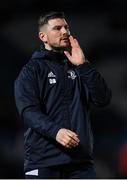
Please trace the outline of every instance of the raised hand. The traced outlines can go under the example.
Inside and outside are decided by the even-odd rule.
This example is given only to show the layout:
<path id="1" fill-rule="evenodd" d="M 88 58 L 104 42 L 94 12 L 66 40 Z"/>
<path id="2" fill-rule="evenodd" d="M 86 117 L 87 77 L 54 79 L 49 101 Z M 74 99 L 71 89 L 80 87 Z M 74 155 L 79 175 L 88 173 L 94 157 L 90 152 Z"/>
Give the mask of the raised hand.
<path id="1" fill-rule="evenodd" d="M 65 51 L 64 52 L 67 57 L 71 63 L 78 66 L 79 65 L 84 63 L 85 61 L 85 57 L 83 52 L 77 40 L 71 36 L 69 37 L 71 48 L 71 52 Z"/>

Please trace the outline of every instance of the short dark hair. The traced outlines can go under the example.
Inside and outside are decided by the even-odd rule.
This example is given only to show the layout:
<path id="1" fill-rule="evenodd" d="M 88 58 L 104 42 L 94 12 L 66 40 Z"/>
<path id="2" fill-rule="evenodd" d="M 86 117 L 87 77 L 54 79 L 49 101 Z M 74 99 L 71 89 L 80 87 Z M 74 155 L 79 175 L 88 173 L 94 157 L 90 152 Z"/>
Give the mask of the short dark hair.
<path id="1" fill-rule="evenodd" d="M 46 24 L 47 24 L 50 19 L 61 18 L 65 18 L 64 12 L 57 12 L 53 11 L 55 12 L 49 12 L 41 15 L 38 21 L 39 31 L 40 29 L 40 28 Z"/>

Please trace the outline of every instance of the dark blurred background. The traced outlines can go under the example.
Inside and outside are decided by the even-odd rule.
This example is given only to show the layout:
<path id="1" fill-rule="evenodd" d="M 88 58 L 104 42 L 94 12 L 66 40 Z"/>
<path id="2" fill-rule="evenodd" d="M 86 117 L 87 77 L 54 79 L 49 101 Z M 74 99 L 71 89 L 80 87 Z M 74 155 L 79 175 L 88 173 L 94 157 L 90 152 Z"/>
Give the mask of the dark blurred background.
<path id="1" fill-rule="evenodd" d="M 36 0 L 18 0 L 9 1 L 5 0 L 0 2 L 0 21 L 1 25 L 0 30 L 0 56 L 1 60 L 0 71 L 0 78 L 1 82 L 0 91 L 0 178 L 23 178 L 23 123 L 19 118 L 15 104 L 14 97 L 14 81 L 23 65 L 27 62 L 35 49 L 39 47 L 40 43 L 37 30 L 38 30 L 37 22 L 40 14 L 46 11 L 64 11 L 71 29 L 71 33 L 77 38 L 86 55 L 87 59 L 96 64 L 96 66 L 104 77 L 112 91 L 112 100 L 110 105 L 104 108 L 100 108 L 92 107 L 91 118 L 94 137 L 94 153 L 96 169 L 98 178 L 127 178 L 127 78 L 127 0 L 105 0 L 101 1 L 83 0 L 58 0 L 54 1 L 48 0 L 44 1 Z"/>

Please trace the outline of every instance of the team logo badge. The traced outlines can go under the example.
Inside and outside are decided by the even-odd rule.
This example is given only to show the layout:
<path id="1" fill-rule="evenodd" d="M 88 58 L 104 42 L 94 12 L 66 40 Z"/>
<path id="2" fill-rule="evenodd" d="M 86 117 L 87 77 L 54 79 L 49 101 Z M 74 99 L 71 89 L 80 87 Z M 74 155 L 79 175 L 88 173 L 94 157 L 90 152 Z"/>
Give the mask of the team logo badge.
<path id="1" fill-rule="evenodd" d="M 73 80 L 78 76 L 74 73 L 76 72 L 72 70 L 69 70 L 68 73 L 69 73 L 68 78 L 71 78 Z"/>

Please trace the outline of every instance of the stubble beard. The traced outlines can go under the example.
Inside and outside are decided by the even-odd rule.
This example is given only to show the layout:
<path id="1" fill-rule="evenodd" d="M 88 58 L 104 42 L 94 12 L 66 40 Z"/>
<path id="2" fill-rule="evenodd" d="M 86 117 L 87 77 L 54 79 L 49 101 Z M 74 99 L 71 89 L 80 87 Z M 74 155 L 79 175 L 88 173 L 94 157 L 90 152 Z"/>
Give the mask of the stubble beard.
<path id="1" fill-rule="evenodd" d="M 71 48 L 70 43 L 66 46 L 52 46 L 54 45 L 51 46 L 53 51 L 69 51 Z"/>

